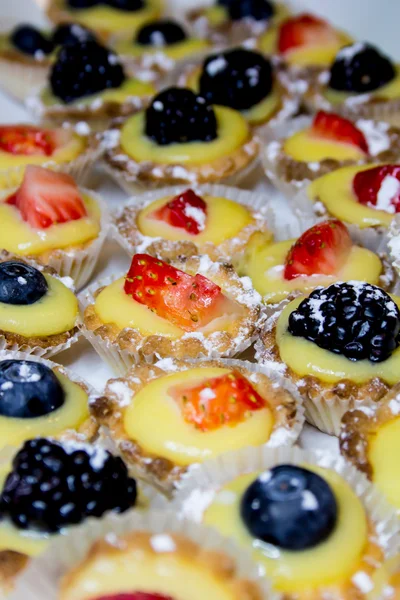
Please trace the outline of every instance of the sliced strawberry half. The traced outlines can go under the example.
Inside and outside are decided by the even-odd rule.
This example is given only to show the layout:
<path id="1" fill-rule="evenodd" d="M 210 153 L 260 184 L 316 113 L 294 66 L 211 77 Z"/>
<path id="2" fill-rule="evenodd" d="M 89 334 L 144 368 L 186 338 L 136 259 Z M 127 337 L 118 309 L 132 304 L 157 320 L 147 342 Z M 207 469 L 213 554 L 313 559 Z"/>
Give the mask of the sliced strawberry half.
<path id="1" fill-rule="evenodd" d="M 350 144 L 356 146 L 365 153 L 368 154 L 369 150 L 367 141 L 363 133 L 350 121 L 336 114 L 322 111 L 319 111 L 315 117 L 311 129 L 311 133 L 313 137 L 329 140 L 341 143 Z"/>
<path id="2" fill-rule="evenodd" d="M 196 235 L 204 230 L 207 214 L 207 206 L 204 200 L 191 189 L 189 189 L 175 197 L 169 202 L 151 215 L 154 218 L 165 222 L 174 227 L 183 229 L 190 234 Z"/>
<path id="3" fill-rule="evenodd" d="M 300 276 L 323 275 L 332 275 L 337 273 L 344 264 L 352 248 L 352 242 L 348 231 L 345 225 L 338 220 L 328 220 L 314 226 L 305 232 L 294 244 L 287 255 L 285 263 L 284 278 L 290 280 Z"/>
<path id="4" fill-rule="evenodd" d="M 213 378 L 193 387 L 177 386 L 169 390 L 169 394 L 177 401 L 181 409 L 185 421 L 204 431 L 214 430 L 224 425 L 232 426 L 244 420 L 250 412 L 259 410 L 265 407 L 266 403 L 245 377 L 235 370 L 228 374 Z"/>
<path id="5" fill-rule="evenodd" d="M 353 189 L 358 201 L 362 204 L 369 206 L 376 209 L 383 210 L 392 214 L 400 212 L 400 165 L 385 165 L 371 168 L 357 173 L 353 181 Z"/>
<path id="6" fill-rule="evenodd" d="M 205 277 L 199 274 L 192 276 L 154 257 L 144 254 L 138 254 L 133 257 L 131 266 L 127 275 L 124 287 L 125 292 L 138 302 L 145 305 L 160 316 L 187 331 L 193 331 L 205 326 L 213 319 L 233 311 L 235 306 L 234 302 L 230 300 L 221 292 L 221 288 Z"/>
<path id="7" fill-rule="evenodd" d="M 15 155 L 36 155 L 51 156 L 57 146 L 57 141 L 53 131 L 38 128 L 33 126 L 17 125 L 4 125 L 0 127 L 0 150 Z"/>
<path id="8" fill-rule="evenodd" d="M 172 596 L 168 596 L 156 593 L 138 592 L 131 593 L 127 593 L 113 594 L 94 598 L 93 600 L 173 600 Z"/>
<path id="9" fill-rule="evenodd" d="M 287 20 L 281 25 L 278 40 L 278 47 L 279 53 L 284 54 L 300 47 L 333 44 L 341 42 L 335 29 L 329 23 L 310 14 L 306 13 L 294 17 Z"/>
<path id="10" fill-rule="evenodd" d="M 63 223 L 85 217 L 87 213 L 78 188 L 73 178 L 68 175 L 56 172 L 37 166 L 28 166 L 25 171 L 24 179 L 20 187 L 6 202 L 17 207 L 23 219 L 33 228 L 44 229 L 56 223 Z"/>

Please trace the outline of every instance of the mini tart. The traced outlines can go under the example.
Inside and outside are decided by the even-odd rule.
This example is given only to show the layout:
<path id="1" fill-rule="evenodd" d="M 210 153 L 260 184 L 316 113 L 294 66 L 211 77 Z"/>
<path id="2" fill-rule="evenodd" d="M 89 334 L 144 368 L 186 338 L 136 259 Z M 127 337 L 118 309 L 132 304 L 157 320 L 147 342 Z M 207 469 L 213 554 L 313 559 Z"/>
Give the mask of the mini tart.
<path id="1" fill-rule="evenodd" d="M 267 200 L 263 195 L 220 185 L 206 185 L 195 188 L 195 193 L 207 203 L 206 227 L 198 234 L 194 235 L 181 228 L 172 226 L 167 223 L 150 218 L 151 213 L 186 191 L 184 187 L 165 188 L 134 197 L 116 212 L 113 219 L 113 232 L 118 242 L 130 255 L 143 252 L 156 256 L 173 260 L 181 256 L 187 256 L 206 253 L 212 260 L 232 260 L 234 256 L 244 250 L 250 238 L 255 231 L 262 231 L 268 238 L 272 237 L 268 225 L 268 211 Z"/>
<path id="2" fill-rule="evenodd" d="M 89 287 L 80 297 L 83 320 L 82 332 L 102 357 L 120 374 L 124 374 L 131 365 L 141 360 L 153 362 L 161 357 L 171 357 L 179 359 L 191 359 L 203 357 L 233 357 L 248 348 L 252 343 L 264 319 L 261 310 L 260 297 L 253 289 L 248 278 L 240 279 L 231 265 L 224 263 L 213 263 L 206 255 L 178 259 L 173 262 L 173 266 L 184 271 L 193 276 L 200 273 L 221 287 L 222 292 L 239 304 L 241 313 L 215 326 L 219 329 L 212 331 L 211 321 L 207 328 L 210 333 L 204 333 L 197 331 L 186 333 L 178 327 L 152 313 L 147 307 L 136 302 L 124 293 L 122 286 L 125 278 L 112 278 Z M 116 302 L 122 304 L 115 315 L 111 312 Z M 140 329 L 130 326 L 129 323 L 140 325 Z"/>
<path id="3" fill-rule="evenodd" d="M 145 111 L 140 111 L 121 124 L 114 123 L 114 128 L 104 133 L 102 137 L 105 150 L 104 158 L 106 171 L 129 193 L 137 191 L 137 186 L 155 186 L 176 185 L 184 183 L 201 184 L 223 181 L 228 184 L 233 184 L 244 178 L 256 166 L 259 147 L 258 142 L 240 113 L 227 107 L 214 106 L 219 130 L 217 139 L 209 142 L 174 143 L 161 147 L 144 135 Z"/>
<path id="4" fill-rule="evenodd" d="M 371 120 L 363 119 L 354 120 L 355 126 L 364 133 L 369 148 L 370 156 L 366 155 L 360 150 L 350 145 L 335 142 L 312 140 L 306 134 L 313 121 L 311 117 L 298 117 L 286 123 L 271 125 L 263 130 L 261 138 L 263 143 L 261 158 L 266 175 L 285 195 L 292 197 L 298 190 L 316 179 L 341 167 L 364 163 L 397 162 L 400 155 L 400 129 L 383 122 L 375 122 Z"/>
<path id="5" fill-rule="evenodd" d="M 297 387 L 303 399 L 307 421 L 325 433 L 339 435 L 342 416 L 346 411 L 381 401 L 387 393 L 398 381 L 397 375 L 398 371 L 396 364 L 400 364 L 400 347 L 395 349 L 390 358 L 385 361 L 374 364 L 367 360 L 353 362 L 345 357 L 321 348 L 305 338 L 293 336 L 288 330 L 288 320 L 290 313 L 296 309 L 306 296 L 301 296 L 289 302 L 282 302 L 279 309 L 269 319 L 257 343 L 257 359 L 259 364 L 274 365 L 282 371 Z M 394 296 L 395 303 L 400 307 L 400 298 Z"/>
<path id="6" fill-rule="evenodd" d="M 109 380 L 105 390 L 105 397 L 91 404 L 91 412 L 96 421 L 103 426 L 112 439 L 124 461 L 137 475 L 170 495 L 191 465 L 198 463 L 227 451 L 250 445 L 265 445 L 272 447 L 282 444 L 291 445 L 295 442 L 303 426 L 303 410 L 297 394 L 276 373 L 261 369 L 251 363 L 233 360 L 223 361 L 187 362 L 166 358 L 153 365 L 140 364 L 132 367 L 124 378 Z M 203 431 L 185 419 L 168 390 L 169 386 L 198 385 L 208 380 L 228 374 L 234 371 L 246 378 L 266 403 L 263 409 L 255 411 L 244 421 Z M 149 429 L 148 424 L 154 421 L 154 414 L 159 419 L 157 426 Z M 168 446 L 171 438 L 177 446 L 174 450 Z M 157 438 L 152 437 L 151 430 L 157 430 Z"/>
<path id="7" fill-rule="evenodd" d="M 198 466 L 192 470 L 184 480 L 173 501 L 173 508 L 182 515 L 216 528 L 219 532 L 232 538 L 247 550 L 251 550 L 255 560 L 264 573 L 271 577 L 274 589 L 282 593 L 283 600 L 321 600 L 325 599 L 358 600 L 367 599 L 367 594 L 373 587 L 372 578 L 387 557 L 395 551 L 398 526 L 394 513 L 381 496 L 365 478 L 341 458 L 327 453 L 304 451 L 297 448 L 281 448 L 274 450 L 258 447 L 230 453 Z M 328 539 L 305 550 L 287 551 L 268 543 L 263 553 L 263 543 L 251 535 L 241 518 L 240 511 L 241 498 L 247 487 L 262 474 L 279 465 L 299 466 L 316 473 L 328 483 L 339 507 L 339 518 Z"/>
<path id="8" fill-rule="evenodd" d="M 28 306 L 14 306 L 12 311 L 7 309 L 11 305 L 0 304 L 0 350 L 21 351 L 41 357 L 48 358 L 68 348 L 77 341 L 79 335 L 77 324 L 79 313 L 77 300 L 74 293 L 67 285 L 72 287 L 73 283 L 70 278 L 61 279 L 53 268 L 39 265 L 4 251 L 0 253 L 0 263 L 11 260 L 32 265 L 43 273 L 47 281 L 51 294 L 45 296 L 35 304 Z M 24 309 L 32 314 L 28 317 L 23 315 Z M 62 305 L 63 310 L 59 311 Z"/>

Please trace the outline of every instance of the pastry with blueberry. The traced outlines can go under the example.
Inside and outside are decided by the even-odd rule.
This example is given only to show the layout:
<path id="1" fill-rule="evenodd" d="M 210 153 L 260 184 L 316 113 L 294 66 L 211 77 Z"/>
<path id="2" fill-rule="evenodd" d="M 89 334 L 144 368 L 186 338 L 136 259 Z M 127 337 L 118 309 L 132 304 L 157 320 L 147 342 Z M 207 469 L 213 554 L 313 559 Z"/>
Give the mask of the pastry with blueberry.
<path id="1" fill-rule="evenodd" d="M 262 334 L 258 349 L 260 364 L 273 362 L 282 369 L 297 387 L 304 400 L 307 420 L 323 431 L 338 435 L 340 428 L 340 421 L 346 410 L 380 402 L 391 388 L 399 382 L 400 356 L 400 299 L 387 293 L 379 287 L 360 281 L 350 281 L 343 283 L 335 283 L 326 288 L 318 287 L 308 297 L 300 296 L 288 303 L 269 320 L 267 328 Z"/>
<path id="2" fill-rule="evenodd" d="M 77 340 L 78 301 L 74 293 L 66 284 L 71 285 L 72 279 L 62 279 L 49 267 L 39 267 L 4 252 L 0 254 L 0 350 L 18 350 L 44 357 L 49 357 L 67 348 Z"/>
<path id="3" fill-rule="evenodd" d="M 119 56 L 104 46 L 93 40 L 63 46 L 57 55 L 57 59 L 52 66 L 46 85 L 35 95 L 27 99 L 27 106 L 34 112 L 36 116 L 57 124 L 86 122 L 93 128 L 105 127 L 113 117 L 119 117 L 130 114 L 141 108 L 156 91 L 152 84 L 127 76 Z"/>
<path id="4" fill-rule="evenodd" d="M 172 504 L 181 516 L 188 516 L 216 529 L 252 552 L 253 558 L 265 574 L 271 578 L 274 588 L 286 600 L 354 600 L 367 600 L 369 594 L 374 588 L 374 579 L 386 558 L 395 550 L 398 528 L 395 512 L 385 503 L 382 497 L 366 479 L 340 457 L 324 453 L 305 452 L 297 448 L 275 450 L 256 448 L 248 448 L 207 462 L 188 473 Z"/>
<path id="5" fill-rule="evenodd" d="M 233 183 L 244 177 L 256 166 L 259 146 L 246 120 L 240 112 L 226 106 L 212 104 L 203 97 L 188 89 L 171 87 L 154 96 L 148 108 L 138 112 L 119 125 L 104 134 L 105 155 L 105 166 L 118 183 L 128 190 L 137 191 L 137 186 L 141 184 L 156 186 L 186 183 L 212 183 L 223 181 Z"/>

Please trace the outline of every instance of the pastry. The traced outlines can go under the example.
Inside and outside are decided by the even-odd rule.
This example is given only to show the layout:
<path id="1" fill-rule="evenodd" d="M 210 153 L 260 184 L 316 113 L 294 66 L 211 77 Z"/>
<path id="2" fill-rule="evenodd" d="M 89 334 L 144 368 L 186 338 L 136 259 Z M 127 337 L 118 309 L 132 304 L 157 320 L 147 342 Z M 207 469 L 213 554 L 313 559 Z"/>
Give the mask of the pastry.
<path id="1" fill-rule="evenodd" d="M 162 189 L 135 197 L 119 209 L 114 216 L 113 231 L 118 243 L 131 255 L 142 252 L 163 258 L 174 259 L 182 255 L 206 254 L 213 260 L 223 259 L 231 261 L 233 257 L 242 253 L 253 233 L 257 231 L 262 232 L 269 240 L 272 235 L 268 228 L 268 203 L 264 195 L 223 186 L 204 186 L 191 189 L 174 187 Z"/>
<path id="2" fill-rule="evenodd" d="M 190 466 L 230 450 L 265 444 L 271 447 L 294 444 L 303 426 L 303 410 L 296 393 L 277 374 L 243 361 L 222 360 L 186 362 L 165 357 L 153 365 L 140 364 L 131 368 L 124 378 L 110 380 L 105 389 L 105 397 L 91 404 L 91 414 L 112 439 L 121 456 L 132 472 L 170 495 Z"/>
<path id="3" fill-rule="evenodd" d="M 78 318 L 78 304 L 75 294 L 66 284 L 71 285 L 73 280 L 67 278 L 63 280 L 49 267 L 34 266 L 25 261 L 6 252 L 1 252 L 0 257 L 0 350 L 22 351 L 44 357 L 49 357 L 70 347 L 78 338 L 77 322 Z"/>
<path id="4" fill-rule="evenodd" d="M 122 124 L 104 133 L 103 140 L 105 147 L 105 164 L 108 171 L 118 183 L 128 190 L 135 191 L 140 184 L 163 185 L 185 183 L 212 183 L 224 180 L 233 183 L 248 174 L 256 165 L 258 145 L 244 117 L 237 111 L 227 107 L 210 105 L 203 97 L 195 95 L 190 89 L 169 88 L 154 97 L 149 107 L 129 118 Z"/>
<path id="5" fill-rule="evenodd" d="M 251 550 L 262 571 L 271 577 L 274 587 L 285 600 L 367 600 L 374 587 L 373 578 L 387 558 L 397 547 L 398 524 L 395 515 L 382 497 L 366 479 L 340 457 L 292 448 L 268 449 L 258 447 L 231 453 L 200 465 L 189 473 L 174 500 L 173 507 L 179 514 L 216 528 L 221 533 L 232 538 L 247 550 Z"/>
<path id="6" fill-rule="evenodd" d="M 314 225 L 295 240 L 272 242 L 270 237 L 260 232 L 253 233 L 248 242 L 243 254 L 234 261 L 240 276 L 249 276 L 254 287 L 261 295 L 265 304 L 276 304 L 296 294 L 296 292 L 308 293 L 317 287 L 323 285 L 327 286 L 334 281 L 347 281 L 356 279 L 390 289 L 395 279 L 393 270 L 387 260 L 383 263 L 379 254 L 353 243 L 348 228 L 339 220 L 327 220 Z"/>
<path id="7" fill-rule="evenodd" d="M 307 420 L 323 431 L 338 435 L 342 416 L 349 409 L 380 401 L 399 380 L 400 354 L 400 326 L 399 297 L 391 297 L 379 287 L 358 281 L 350 281 L 346 283 L 335 283 L 326 288 L 317 288 L 307 297 L 301 296 L 292 301 L 270 318 L 258 348 L 258 360 L 260 364 L 274 362 L 298 388 L 304 400 Z"/>
<path id="8" fill-rule="evenodd" d="M 183 257 L 174 261 L 172 265 L 145 254 L 136 254 L 127 275 L 96 284 L 81 294 L 80 299 L 83 315 L 83 333 L 101 356 L 118 372 L 122 374 L 134 363 L 140 360 L 153 362 L 160 357 L 189 358 L 235 356 L 251 345 L 264 318 L 261 312 L 260 297 L 253 289 L 248 278 L 240 279 L 228 263 L 214 263 L 206 256 Z"/>

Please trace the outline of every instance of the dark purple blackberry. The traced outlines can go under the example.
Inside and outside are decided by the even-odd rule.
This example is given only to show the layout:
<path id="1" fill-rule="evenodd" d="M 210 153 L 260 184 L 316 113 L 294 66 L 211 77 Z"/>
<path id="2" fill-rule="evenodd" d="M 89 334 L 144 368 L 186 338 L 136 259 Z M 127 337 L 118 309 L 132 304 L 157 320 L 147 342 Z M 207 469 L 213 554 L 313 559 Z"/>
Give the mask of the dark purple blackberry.
<path id="1" fill-rule="evenodd" d="M 272 90 L 273 84 L 273 71 L 270 61 L 257 52 L 244 49 L 234 49 L 212 55 L 205 60 L 200 78 L 200 93 L 209 103 L 231 107 L 240 111 L 248 110 L 266 98 Z"/>
<path id="2" fill-rule="evenodd" d="M 96 41 L 96 37 L 94 33 L 85 27 L 77 23 L 62 23 L 53 32 L 52 40 L 55 46 L 63 46 L 68 44 L 72 44 L 90 41 Z"/>
<path id="3" fill-rule="evenodd" d="M 309 295 L 289 317 L 289 331 L 292 335 L 302 337 L 313 342 L 322 348 L 344 356 L 353 361 L 367 359 L 373 362 L 385 361 L 400 344 L 400 311 L 395 303 L 386 292 L 376 286 L 365 283 L 355 281 L 346 283 L 337 283 L 325 288 L 318 288 Z"/>
<path id="4" fill-rule="evenodd" d="M 249 18 L 257 21 L 268 20 L 275 14 L 275 9 L 273 3 L 268 0 L 226 0 L 220 3 L 225 5 L 228 11 L 230 18 L 234 21 L 240 20 L 245 18 Z"/>
<path id="5" fill-rule="evenodd" d="M 396 75 L 396 71 L 394 66 L 390 59 L 373 46 L 362 42 L 358 42 L 339 51 L 331 68 L 330 75 L 329 87 L 335 90 L 347 92 L 362 93 L 367 93 L 375 90 L 387 84 L 394 79 Z"/>
<path id="6" fill-rule="evenodd" d="M 126 78 L 118 57 L 115 53 L 94 41 L 81 42 L 83 43 L 70 44 L 62 47 L 58 55 L 58 59 L 52 68 L 50 76 L 50 83 L 53 94 L 67 104 L 84 97 L 89 96 L 110 88 L 118 88 L 123 84 Z"/>
<path id="7" fill-rule="evenodd" d="M 38 52 L 46 55 L 50 54 L 54 48 L 53 42 L 42 34 L 41 32 L 31 25 L 21 25 L 13 30 L 10 36 L 11 43 L 21 52 L 34 57 Z"/>
<path id="8" fill-rule="evenodd" d="M 145 6 L 145 0 L 105 0 L 105 3 L 115 9 L 128 12 L 133 12 L 137 11 L 141 9 Z"/>
<path id="9" fill-rule="evenodd" d="M 193 141 L 211 141 L 217 137 L 217 122 L 213 107 L 202 97 L 197 95 L 190 90 L 179 88 L 169 88 L 156 96 L 146 111 L 145 135 L 160 145 L 166 145 L 174 143 L 185 143 Z"/>
<path id="10" fill-rule="evenodd" d="M 70 8 L 75 9 L 84 9 L 91 8 L 97 5 L 105 3 L 104 2 L 104 0 L 67 0 L 67 3 Z"/>
<path id="11" fill-rule="evenodd" d="M 59 531 L 68 526 L 79 523 L 88 517 L 100 517 L 108 511 L 122 513 L 135 505 L 137 493 L 135 480 L 129 478 L 126 466 L 121 459 L 100 448 L 95 448 L 87 444 L 78 444 L 74 442 L 60 443 L 43 438 L 38 438 L 26 442 L 14 458 L 12 470 L 6 480 L 0 499 L 0 512 L 3 518 L 8 518 L 20 529 L 50 533 Z"/>
<path id="12" fill-rule="evenodd" d="M 137 34 L 135 41 L 136 43 L 144 46 L 163 47 L 175 44 L 184 41 L 187 37 L 185 32 L 179 23 L 173 21 L 168 19 L 155 21 L 142 27 Z"/>

